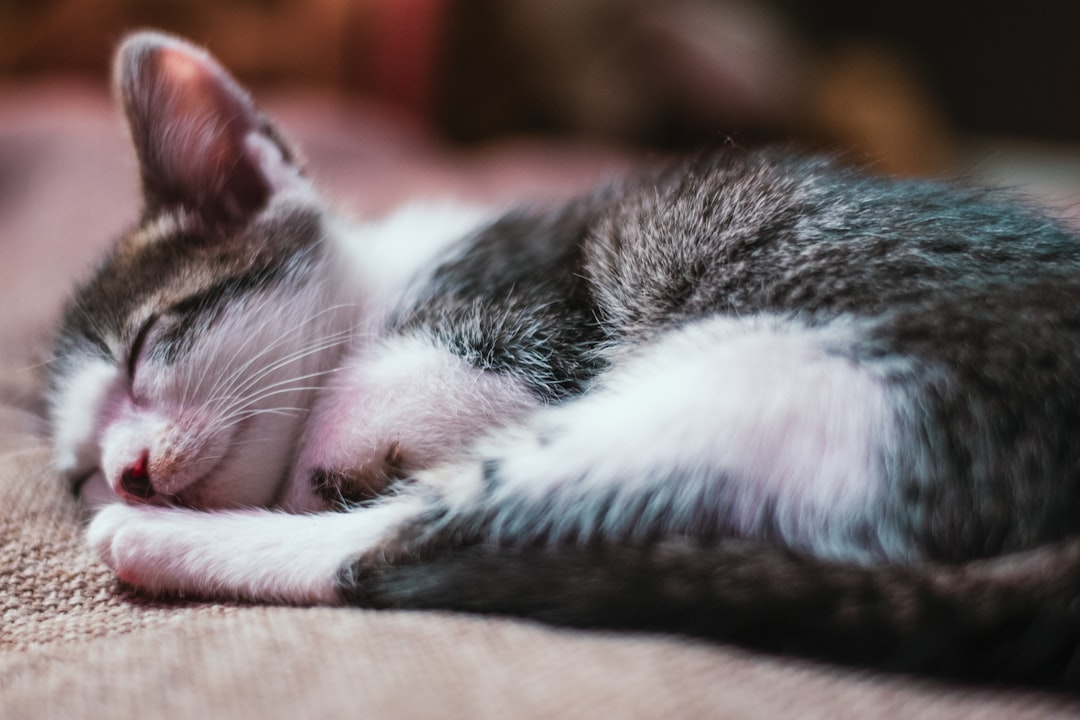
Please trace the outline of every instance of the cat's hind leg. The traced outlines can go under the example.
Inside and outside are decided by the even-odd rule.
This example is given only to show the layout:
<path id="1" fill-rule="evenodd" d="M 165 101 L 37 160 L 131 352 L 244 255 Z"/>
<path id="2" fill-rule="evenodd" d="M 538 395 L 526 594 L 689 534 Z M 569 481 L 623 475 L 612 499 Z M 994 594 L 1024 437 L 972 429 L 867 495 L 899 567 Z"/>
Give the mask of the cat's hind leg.
<path id="1" fill-rule="evenodd" d="M 514 544 L 585 542 L 602 539 L 641 543 L 663 536 L 732 536 L 773 541 L 826 557 L 847 558 L 906 552 L 891 546 L 884 530 L 867 537 L 883 489 L 886 458 L 892 444 L 895 397 L 875 368 L 851 359 L 858 328 L 849 323 L 814 328 L 779 318 L 730 319 L 718 317 L 676 330 L 631 356 L 618 360 L 593 390 L 578 399 L 539 411 L 529 424 L 497 434 L 479 447 L 474 462 L 418 473 L 417 480 L 443 493 L 444 519 L 418 534 L 427 542 L 445 546 L 464 538 Z"/>

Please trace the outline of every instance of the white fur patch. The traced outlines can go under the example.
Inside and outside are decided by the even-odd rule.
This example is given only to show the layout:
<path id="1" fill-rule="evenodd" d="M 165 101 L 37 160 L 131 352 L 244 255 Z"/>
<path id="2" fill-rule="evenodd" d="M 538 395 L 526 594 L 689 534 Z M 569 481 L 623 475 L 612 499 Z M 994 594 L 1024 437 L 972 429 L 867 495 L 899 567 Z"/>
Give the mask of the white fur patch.
<path id="1" fill-rule="evenodd" d="M 52 397 L 52 415 L 53 463 L 57 470 L 70 478 L 89 471 L 98 466 L 100 461 L 99 434 L 100 417 L 107 399 L 115 390 L 120 373 L 115 364 L 99 358 L 92 358 L 71 372 Z"/>
<path id="2" fill-rule="evenodd" d="M 890 401 L 885 389 L 871 372 L 824 350 L 852 330 L 808 329 L 768 319 L 735 320 L 714 319 L 676 331 L 611 372 L 593 393 L 539 416 L 540 434 L 551 428 L 552 441 L 540 443 L 531 437 L 492 448 L 509 491 L 538 497 L 567 490 L 571 483 L 585 483 L 596 489 L 623 487 L 627 493 L 648 493 L 656 478 L 669 478 L 672 470 L 684 470 L 689 482 L 723 482 L 720 495 L 705 487 L 684 489 L 687 502 L 704 497 L 727 504 L 737 534 L 754 537 L 777 531 L 790 542 L 829 554 L 855 553 L 858 549 L 841 547 L 843 531 L 867 512 L 880 488 L 880 453 L 890 431 Z"/>
<path id="3" fill-rule="evenodd" d="M 435 263 L 459 240 L 480 226 L 493 211 L 449 202 L 409 204 L 378 220 L 355 226 L 340 225 L 332 227 L 333 238 L 342 251 L 342 258 L 347 268 L 346 281 L 362 295 L 358 300 L 365 308 L 365 314 L 371 322 L 379 322 L 389 310 L 401 304 L 411 285 L 434 267 Z"/>
<path id="4" fill-rule="evenodd" d="M 421 500 L 400 498 L 393 502 L 349 513 L 295 515 L 258 509 L 209 512 L 114 503 L 99 510 L 86 533 L 90 547 L 124 581 L 154 593 L 185 594 L 203 597 L 237 598 L 298 604 L 338 604 L 334 582 L 337 571 L 346 561 L 371 551 L 386 541 L 400 524 L 423 510 Z"/>

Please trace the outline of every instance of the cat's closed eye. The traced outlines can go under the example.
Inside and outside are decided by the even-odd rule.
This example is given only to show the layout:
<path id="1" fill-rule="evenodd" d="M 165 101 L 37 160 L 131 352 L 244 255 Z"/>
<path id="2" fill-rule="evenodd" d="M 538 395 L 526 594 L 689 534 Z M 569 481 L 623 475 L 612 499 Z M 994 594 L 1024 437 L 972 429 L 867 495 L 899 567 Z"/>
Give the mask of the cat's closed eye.
<path id="1" fill-rule="evenodd" d="M 158 314 L 151 314 L 144 322 L 135 336 L 128 351 L 126 366 L 127 373 L 129 381 L 134 381 L 139 361 L 143 354 L 146 346 L 149 335 L 158 322 L 159 318 Z"/>

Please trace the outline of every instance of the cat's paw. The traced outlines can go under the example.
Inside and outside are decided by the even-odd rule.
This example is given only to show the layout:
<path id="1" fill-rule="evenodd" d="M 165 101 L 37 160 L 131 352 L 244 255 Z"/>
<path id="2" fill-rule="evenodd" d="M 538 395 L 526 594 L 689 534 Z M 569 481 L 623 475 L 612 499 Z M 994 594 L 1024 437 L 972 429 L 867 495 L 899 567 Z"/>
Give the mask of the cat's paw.
<path id="1" fill-rule="evenodd" d="M 86 538 L 87 544 L 91 550 L 100 560 L 111 568 L 115 568 L 116 562 L 113 551 L 114 540 L 132 509 L 128 506 L 121 502 L 111 502 L 101 506 L 94 515 L 86 531 Z"/>
<path id="2" fill-rule="evenodd" d="M 331 452 L 325 443 L 309 445 L 297 464 L 277 504 L 282 509 L 292 513 L 307 513 L 328 510 L 344 510 L 364 503 L 387 493 L 391 486 L 409 476 L 413 468 L 402 445 L 396 441 L 381 443 L 364 442 L 365 452 L 351 451 Z"/>
<path id="3" fill-rule="evenodd" d="M 339 604 L 333 577 L 343 562 L 380 544 L 405 514 L 416 511 L 406 502 L 364 512 L 363 518 L 350 512 L 295 515 L 256 509 L 205 512 L 171 507 L 133 506 L 117 503 L 103 508 L 92 520 L 87 531 L 87 543 L 123 582 L 154 595 L 236 599 L 297 604 Z"/>
<path id="4" fill-rule="evenodd" d="M 331 506 L 347 506 L 369 501 L 386 492 L 390 485 L 404 478 L 407 474 L 407 466 L 404 453 L 399 443 L 393 441 L 383 451 L 374 454 L 372 460 L 361 466 L 332 470 L 325 467 L 316 468 L 308 473 L 310 487 L 313 493 Z"/>
<path id="5" fill-rule="evenodd" d="M 198 580 L 197 557 L 199 545 L 196 528 L 184 526 L 193 524 L 186 517 L 196 518 L 204 513 L 163 507 L 135 506 L 118 502 L 105 506 L 95 514 L 87 530 L 87 542 L 97 557 L 110 567 L 121 581 L 153 594 L 206 593 L 207 588 Z"/>

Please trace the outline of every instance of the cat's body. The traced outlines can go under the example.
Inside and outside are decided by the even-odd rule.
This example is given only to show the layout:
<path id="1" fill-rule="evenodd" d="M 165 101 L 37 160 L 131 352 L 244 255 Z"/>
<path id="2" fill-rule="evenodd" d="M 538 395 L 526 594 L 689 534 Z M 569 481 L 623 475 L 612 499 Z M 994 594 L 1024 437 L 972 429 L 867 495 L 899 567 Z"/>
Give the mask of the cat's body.
<path id="1" fill-rule="evenodd" d="M 885 180 L 781 152 L 726 152 L 610 187 L 557 208 L 497 215 L 448 206 L 408 208 L 377 223 L 349 225 L 328 214 L 279 137 L 213 60 L 177 40 L 140 34 L 120 49 L 117 78 L 141 162 L 146 208 L 141 226 L 120 243 L 68 308 L 50 372 L 57 466 L 70 477 L 127 499 L 99 510 L 89 540 L 121 578 L 151 591 L 303 603 L 341 602 L 511 612 L 559 622 L 669 629 L 894 668 L 1077 685 L 1080 666 L 1080 449 L 1080 238 L 1037 213 L 985 191 Z"/>

